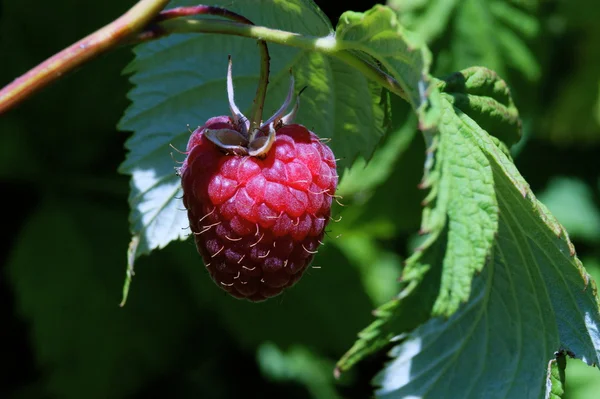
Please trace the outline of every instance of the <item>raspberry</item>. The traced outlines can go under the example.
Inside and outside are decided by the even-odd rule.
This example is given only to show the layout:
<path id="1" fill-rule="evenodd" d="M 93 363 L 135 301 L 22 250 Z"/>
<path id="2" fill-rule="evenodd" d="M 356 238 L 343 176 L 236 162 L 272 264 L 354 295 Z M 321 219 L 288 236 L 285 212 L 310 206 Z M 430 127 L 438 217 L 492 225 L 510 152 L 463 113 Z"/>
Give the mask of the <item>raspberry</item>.
<path id="1" fill-rule="evenodd" d="M 291 113 L 282 116 L 292 99 L 294 84 L 292 77 L 289 95 L 279 111 L 251 133 L 251 127 L 234 103 L 230 61 L 227 78 L 230 106 L 233 116 L 214 116 L 192 133 L 187 146 L 187 156 L 179 171 L 182 181 L 183 199 L 197 248 L 213 281 L 232 296 L 253 301 L 261 301 L 277 295 L 297 282 L 312 260 L 322 240 L 325 228 L 330 218 L 330 210 L 338 179 L 333 153 L 317 136 L 302 125 L 291 123 L 298 109 L 298 100 Z"/>

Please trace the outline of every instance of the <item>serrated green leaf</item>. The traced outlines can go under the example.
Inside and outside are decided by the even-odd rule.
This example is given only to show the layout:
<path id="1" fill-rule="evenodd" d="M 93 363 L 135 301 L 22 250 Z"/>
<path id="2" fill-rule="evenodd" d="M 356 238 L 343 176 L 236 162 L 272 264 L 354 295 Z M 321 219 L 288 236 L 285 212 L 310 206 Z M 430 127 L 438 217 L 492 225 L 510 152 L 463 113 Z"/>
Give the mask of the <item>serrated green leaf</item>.
<path id="1" fill-rule="evenodd" d="M 447 212 L 448 240 L 444 259 L 440 292 L 433 309 L 433 314 L 449 316 L 457 310 L 459 303 L 468 300 L 470 293 L 470 283 L 474 274 L 481 271 L 488 255 L 497 229 L 497 202 L 494 194 L 492 174 L 488 160 L 472 139 L 469 126 L 456 122 L 454 106 L 446 101 L 440 128 L 440 142 L 436 156 L 442 164 L 436 203 L 436 208 Z M 430 229 L 440 230 L 443 226 L 431 226 Z"/>
<path id="2" fill-rule="evenodd" d="M 422 232 L 431 234 L 420 249 L 424 251 L 437 239 L 447 225 L 443 247 L 432 251 L 435 255 L 443 253 L 443 269 L 440 290 L 433 313 L 451 315 L 460 303 L 469 297 L 470 280 L 475 272 L 479 272 L 483 266 L 497 228 L 497 207 L 490 167 L 483 150 L 477 147 L 472 125 L 473 118 L 512 145 L 520 136 L 520 123 L 506 84 L 494 73 L 483 68 L 471 68 L 448 78 L 440 87 L 450 94 L 442 96 L 444 107 L 439 132 L 430 151 L 435 150 L 435 164 L 425 177 L 423 186 L 432 188 L 423 217 Z M 429 269 L 434 262 L 423 265 L 419 260 L 422 255 L 419 251 L 407 264 L 404 274 L 405 281 L 421 278 L 423 271 Z"/>
<path id="3" fill-rule="evenodd" d="M 421 231 L 429 235 L 420 248 L 407 261 L 402 277 L 404 288 L 397 298 L 379 308 L 375 315 L 381 319 L 375 322 L 360 334 L 360 338 L 337 365 L 342 370 L 346 370 L 363 357 L 385 346 L 394 335 L 413 329 L 433 315 L 449 316 L 457 310 L 460 304 L 469 298 L 472 276 L 481 271 L 490 252 L 497 229 L 498 211 L 491 168 L 486 156 L 473 139 L 473 128 L 456 116 L 456 110 L 445 96 L 441 101 L 444 106 L 438 134 L 434 135 L 434 142 L 431 153 L 435 150 L 435 160 L 425 176 L 423 186 L 432 188 L 430 194 L 426 199 Z"/>
<path id="4" fill-rule="evenodd" d="M 429 81 L 428 73 L 431 60 L 431 56 L 427 48 L 400 24 L 393 10 L 388 7 L 377 5 L 370 10 L 364 13 L 348 11 L 341 15 L 336 29 L 336 39 L 342 48 L 349 50 L 359 51 L 372 57 L 382 64 L 399 83 L 407 94 L 409 101 L 415 109 L 419 108 L 424 102 Z"/>
<path id="5" fill-rule="evenodd" d="M 468 115 L 477 122 L 480 127 L 499 139 L 509 148 L 521 139 L 521 124 L 518 112 L 511 97 L 509 89 L 505 82 L 494 71 L 480 67 L 471 67 L 446 77 L 439 85 L 441 92 L 449 94 L 444 98 L 460 111 Z"/>
<path id="6" fill-rule="evenodd" d="M 402 274 L 403 289 L 397 298 L 377 309 L 376 315 L 379 319 L 360 333 L 360 338 L 338 364 L 339 370 L 346 370 L 363 357 L 385 346 L 394 335 L 411 330 L 431 317 L 431 313 L 450 315 L 458 308 L 459 304 L 469 298 L 471 281 L 474 273 L 482 270 L 497 228 L 497 207 L 490 166 L 484 155 L 470 140 L 470 132 L 457 120 L 452 106 L 446 99 L 441 128 L 443 132 L 435 137 L 435 162 L 425 177 L 424 186 L 433 188 L 426 200 L 421 231 L 429 234 L 423 244 L 407 262 Z"/>
<path id="7" fill-rule="evenodd" d="M 488 154 L 493 166 L 500 211 L 499 231 L 490 260 L 482 272 L 473 280 L 473 298 L 449 319 L 435 318 L 416 329 L 390 353 L 394 358 L 376 378 L 375 383 L 380 386 L 377 396 L 393 398 L 411 396 L 478 398 L 543 398 L 545 394 L 546 367 L 554 352 L 563 349 L 570 351 L 590 364 L 598 364 L 600 353 L 599 317 L 596 287 L 572 253 L 572 246 L 560 228 L 529 191 L 524 196 L 507 175 L 503 165 Z"/>
<path id="8" fill-rule="evenodd" d="M 134 258 L 166 245 L 173 240 L 184 239 L 189 235 L 187 218 L 180 200 L 180 183 L 174 169 L 184 157 L 168 145 L 183 150 L 191 129 L 202 124 L 210 117 L 229 113 L 225 85 L 227 55 L 232 55 L 236 101 L 245 111 L 251 106 L 259 76 L 259 55 L 254 43 L 244 38 L 223 35 L 181 34 L 136 46 L 136 59 L 126 69 L 135 85 L 128 95 L 132 102 L 119 124 L 120 129 L 135 132 L 126 144 L 129 152 L 119 171 L 131 175 L 131 232 L 138 241 Z M 289 84 L 289 69 L 293 68 L 297 88 L 308 86 L 302 97 L 297 121 L 305 125 L 322 137 L 331 139 L 330 145 L 339 159 L 340 171 L 359 155 L 369 159 L 383 132 L 383 111 L 379 103 L 381 89 L 366 79 L 363 75 L 337 59 L 280 45 L 270 45 L 271 74 L 264 114 L 275 112 L 283 100 Z M 243 15 L 257 24 L 318 37 L 332 34 L 331 24 L 311 0 L 280 1 L 259 1 L 245 0 L 232 3 L 225 1 L 215 2 Z M 176 1 L 172 5 L 196 4 L 189 1 Z"/>
<path id="9" fill-rule="evenodd" d="M 417 251 L 408 261 L 403 273 L 404 288 L 397 298 L 380 307 L 374 314 L 379 318 L 359 334 L 359 339 L 338 363 L 338 369 L 343 371 L 370 354 L 397 341 L 402 342 L 391 354 L 396 358 L 375 381 L 383 387 L 378 393 L 385 397 L 427 396 L 434 397 L 522 397 L 515 394 L 527 389 L 535 399 L 542 396 L 546 366 L 554 351 L 564 348 L 571 350 L 589 363 L 597 363 L 600 352 L 599 315 L 595 285 L 573 254 L 574 250 L 562 227 L 543 205 L 537 201 L 516 169 L 504 145 L 477 125 L 482 113 L 467 109 L 468 114 L 453 106 L 454 98 L 444 93 L 441 99 L 443 114 L 437 132 L 430 132 L 433 157 L 427 161 L 424 185 L 431 188 L 423 215 L 423 230 L 430 233 Z M 470 300 L 448 319 L 434 317 L 439 306 L 452 306 L 453 300 L 439 301 L 452 285 L 448 281 L 456 281 L 475 270 L 468 268 L 477 267 Z M 461 190 L 477 186 L 479 209 L 488 220 L 486 232 L 469 235 L 460 221 L 476 208 L 468 206 L 469 195 Z M 457 184 L 460 190 L 452 191 L 452 181 L 467 164 L 477 172 L 470 176 L 474 182 Z M 522 384 L 513 396 L 505 391 L 488 392 L 499 374 L 512 378 L 506 386 L 507 391 Z M 479 263 L 464 265 L 456 256 L 456 246 L 450 246 L 462 237 L 461 255 L 470 250 Z M 505 342 L 507 338 L 522 335 L 522 342 L 534 342 L 538 345 L 491 347 L 489 343 Z M 485 228 L 485 219 L 479 219 L 475 224 Z M 473 353 L 484 354 L 490 358 L 473 357 Z M 509 360 L 515 369 L 506 371 Z M 482 370 L 476 379 L 472 370 Z M 461 281 L 471 287 L 470 278 Z M 520 370 L 529 361 L 528 371 Z M 482 243 L 493 245 L 486 251 Z M 458 284 L 458 294 L 453 299 L 462 298 Z M 459 160 L 471 158 L 462 165 Z M 485 161 L 477 162 L 483 156 Z"/>

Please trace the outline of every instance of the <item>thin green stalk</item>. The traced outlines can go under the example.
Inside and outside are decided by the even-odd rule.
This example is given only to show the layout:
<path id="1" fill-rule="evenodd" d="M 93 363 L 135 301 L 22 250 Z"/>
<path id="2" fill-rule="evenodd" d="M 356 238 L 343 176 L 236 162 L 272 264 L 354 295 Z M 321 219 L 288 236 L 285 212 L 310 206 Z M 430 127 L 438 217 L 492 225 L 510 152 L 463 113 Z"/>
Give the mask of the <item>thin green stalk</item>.
<path id="1" fill-rule="evenodd" d="M 397 81 L 376 66 L 354 55 L 332 36 L 320 37 L 306 36 L 290 32 L 258 26 L 247 25 L 235 22 L 204 19 L 200 20 L 178 19 L 163 22 L 152 30 L 145 31 L 138 37 L 139 41 L 146 41 L 174 33 L 216 33 L 233 35 L 255 39 L 320 52 L 334 56 L 358 70 L 370 79 L 378 83 L 393 93 L 408 101 L 408 97 Z"/>
<path id="2" fill-rule="evenodd" d="M 250 115 L 250 132 L 255 131 L 261 124 L 268 83 L 269 83 L 270 63 L 270 58 L 266 41 L 262 40 L 259 40 L 261 63 L 259 80 L 257 90 Z"/>

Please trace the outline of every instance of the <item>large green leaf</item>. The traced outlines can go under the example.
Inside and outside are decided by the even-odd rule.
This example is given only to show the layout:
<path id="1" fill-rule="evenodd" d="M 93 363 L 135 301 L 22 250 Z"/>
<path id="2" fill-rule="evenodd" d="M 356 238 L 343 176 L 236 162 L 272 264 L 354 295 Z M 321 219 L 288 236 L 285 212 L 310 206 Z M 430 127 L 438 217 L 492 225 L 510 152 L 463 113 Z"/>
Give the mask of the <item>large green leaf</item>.
<path id="1" fill-rule="evenodd" d="M 481 271 L 492 247 L 498 224 L 498 208 L 491 165 L 484 152 L 474 139 L 473 127 L 462 121 L 461 117 L 470 120 L 468 114 L 486 121 L 494 120 L 493 129 L 507 132 L 502 136 L 514 143 L 517 132 L 514 128 L 514 116 L 512 112 L 501 112 L 510 108 L 511 101 L 508 96 L 499 94 L 506 85 L 486 69 L 469 69 L 451 76 L 438 86 L 448 92 L 442 95 L 439 131 L 427 131 L 431 144 L 422 186 L 432 188 L 425 201 L 421 231 L 427 237 L 412 257 L 408 259 L 402 277 L 404 288 L 397 298 L 378 309 L 376 313 L 380 318 L 360 334 L 361 338 L 339 363 L 340 370 L 344 370 L 366 355 L 385 346 L 395 334 L 411 330 L 435 315 L 449 316 L 456 311 L 461 303 L 469 299 L 473 275 Z M 493 137 L 496 151 L 506 152 L 504 143 Z"/>
<path id="2" fill-rule="evenodd" d="M 528 191 L 525 196 L 513 183 L 502 166 L 490 156 L 494 171 L 495 186 L 500 208 L 499 230 L 489 262 L 473 283 L 473 298 L 449 319 L 435 318 L 409 333 L 405 340 L 390 353 L 394 359 L 374 380 L 379 387 L 378 396 L 394 398 L 410 396 L 478 398 L 542 398 L 545 394 L 546 366 L 556 350 L 568 350 L 589 364 L 598 364 L 600 360 L 600 344 L 598 306 L 595 284 L 584 271 L 576 257 L 565 233 Z"/>
<path id="3" fill-rule="evenodd" d="M 131 175 L 131 229 L 134 236 L 133 258 L 166 245 L 173 240 L 186 238 L 188 234 L 186 213 L 182 211 L 180 183 L 173 169 L 184 156 L 169 148 L 169 143 L 183 150 L 189 134 L 187 126 L 193 128 L 204 123 L 209 117 L 228 113 L 225 79 L 228 54 L 232 55 L 237 104 L 245 110 L 250 109 L 258 81 L 260 62 L 256 44 L 248 39 L 224 35 L 186 34 L 173 36 L 135 47 L 136 58 L 127 69 L 135 86 L 128 95 L 132 102 L 119 124 L 120 129 L 135 132 L 127 143 L 128 155 L 120 170 Z M 359 155 L 369 158 L 383 131 L 383 111 L 379 103 L 382 91 L 361 74 L 341 61 L 319 54 L 271 44 L 271 75 L 265 110 L 266 114 L 274 112 L 283 100 L 289 83 L 289 69 L 293 68 L 297 89 L 308 86 L 302 97 L 298 120 L 322 137 L 331 139 L 330 145 L 339 159 L 340 173 Z M 311 0 L 277 1 L 244 1 L 219 1 L 211 3 L 223 5 L 261 25 L 318 37 L 332 35 L 331 24 Z M 190 1 L 177 1 L 173 5 L 196 4 Z"/>
<path id="4" fill-rule="evenodd" d="M 543 398 L 547 365 L 556 350 L 567 349 L 590 364 L 598 364 L 600 352 L 600 318 L 595 285 L 574 255 L 574 250 L 563 228 L 535 198 L 510 159 L 505 142 L 511 143 L 518 134 L 509 96 L 498 96 L 502 82 L 484 69 L 461 71 L 463 86 L 448 83 L 457 80 L 456 74 L 438 86 L 445 91 L 441 98 L 442 115 L 437 129 L 424 132 L 431 137 L 433 158 L 427 163 L 424 185 L 431 188 L 424 212 L 422 230 L 429 234 L 419 249 L 408 261 L 403 273 L 404 288 L 398 297 L 377 309 L 378 319 L 360 334 L 360 338 L 337 365 L 341 372 L 369 354 L 392 343 L 401 342 L 390 353 L 394 360 L 377 376 L 378 395 L 391 398 L 413 396 L 441 397 Z M 494 137 L 480 127 L 480 123 L 489 128 Z M 470 80 L 469 76 L 488 76 Z M 498 386 L 498 381 L 506 381 L 506 385 Z"/>

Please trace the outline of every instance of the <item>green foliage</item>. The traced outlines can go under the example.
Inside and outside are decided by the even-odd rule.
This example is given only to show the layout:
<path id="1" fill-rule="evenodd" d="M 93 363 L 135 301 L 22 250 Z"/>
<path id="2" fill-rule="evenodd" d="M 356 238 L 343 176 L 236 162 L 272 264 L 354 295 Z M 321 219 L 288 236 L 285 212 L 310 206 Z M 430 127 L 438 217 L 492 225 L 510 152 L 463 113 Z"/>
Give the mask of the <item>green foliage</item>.
<path id="1" fill-rule="evenodd" d="M 281 381 L 295 381 L 300 382 L 307 387 L 313 398 L 322 399 L 335 399 L 340 397 L 331 384 L 330 379 L 331 370 L 334 364 L 324 359 L 320 359 L 304 347 L 293 347 L 286 354 L 270 342 L 266 342 L 257 350 L 257 360 L 263 373 L 274 380 Z"/>
<path id="2" fill-rule="evenodd" d="M 557 62 L 562 62 L 562 69 L 552 84 L 556 89 L 551 91 L 552 95 L 547 111 L 543 113 L 541 135 L 557 144 L 573 146 L 600 142 L 600 73 L 596 66 L 600 61 L 600 50 L 597 44 L 597 39 L 600 35 L 600 27 L 597 22 L 600 17 L 600 11 L 593 0 L 578 0 L 565 3 L 559 2 L 556 12 L 551 16 L 549 34 L 558 37 L 567 39 L 558 41 L 560 51 Z"/>
<path id="3" fill-rule="evenodd" d="M 561 226 L 536 199 L 514 165 L 508 150 L 521 136 L 521 122 L 506 83 L 486 68 L 471 67 L 438 82 L 429 75 L 430 55 L 422 41 L 431 41 L 443 31 L 443 24 L 449 24 L 449 10 L 455 7 L 452 25 L 461 39 L 451 42 L 460 62 L 472 63 L 478 58 L 502 71 L 510 64 L 534 81 L 540 74 L 535 59 L 513 30 L 530 37 L 537 31 L 537 21 L 524 11 L 500 1 L 485 3 L 474 0 L 461 5 L 436 3 L 413 21 L 417 27 L 441 12 L 446 14 L 437 28 L 431 26 L 412 35 L 403 29 L 391 8 L 378 5 L 365 13 L 347 12 L 341 16 L 335 34 L 337 45 L 365 64 L 380 67 L 398 81 L 418 118 L 418 127 L 423 131 L 428 148 L 422 187 L 428 189 L 420 232 L 427 236 L 402 270 L 402 293 L 377 310 L 378 320 L 361 333 L 361 337 L 338 364 L 339 370 L 346 370 L 358 361 L 401 337 L 390 354 L 394 359 L 375 379 L 380 397 L 431 394 L 435 398 L 448 393 L 447 381 L 459 382 L 451 395 L 462 397 L 478 396 L 503 369 L 512 375 L 511 385 L 488 395 L 496 398 L 527 391 L 534 398 L 545 394 L 543 367 L 549 362 L 548 352 L 566 347 L 590 364 L 598 362 L 599 337 L 595 335 L 600 321 L 595 287 L 585 291 L 590 279 L 573 253 L 573 249 Z M 357 154 L 368 157 L 376 141 L 365 142 L 363 137 L 372 137 L 368 127 L 382 123 L 382 109 L 360 106 L 360 99 L 369 98 L 373 107 L 376 92 L 365 83 L 361 93 L 362 76 L 354 71 L 344 79 L 326 80 L 332 71 L 349 68 L 339 61 L 333 62 L 316 53 L 302 53 L 294 74 L 318 93 L 307 102 L 312 111 L 303 122 L 324 127 L 332 114 L 327 105 L 340 101 L 335 107 L 352 111 L 338 127 L 331 126 L 334 151 L 352 161 Z M 175 62 L 163 56 L 160 49 L 178 47 L 180 42 L 144 44 L 129 69 L 137 86 L 131 96 L 134 103 L 122 120 L 121 128 L 135 131 L 130 148 L 149 152 L 138 144 L 154 129 L 173 129 L 153 122 L 164 120 L 156 106 L 137 99 L 164 82 L 165 66 Z M 346 241 L 337 245 L 361 270 L 363 285 L 373 301 L 378 304 L 394 294 L 394 285 L 375 282 L 387 276 L 392 282 L 399 273 L 398 260 L 382 249 L 369 228 L 358 231 L 349 230 Z M 340 187 L 349 194 L 370 193 L 389 175 L 389 166 L 395 157 L 385 153 L 374 159 L 374 169 L 352 169 Z M 178 237 L 150 220 L 133 227 L 134 235 L 141 238 L 140 254 Z M 473 379 L 470 366 L 461 370 L 457 364 L 467 364 L 472 352 L 483 352 L 472 365 L 486 371 Z M 168 234 L 156 244 L 145 237 L 148 226 Z M 450 359 L 434 376 L 424 372 L 437 363 L 440 357 Z M 344 182 L 370 173 L 373 180 L 363 186 Z M 501 341 L 510 335 L 515 341 L 491 351 L 486 343 Z M 163 209 L 165 202 L 174 203 L 172 196 L 159 195 L 152 200 Z M 135 153 L 124 165 L 125 172 L 139 165 Z M 399 141 L 389 140 L 401 151 L 409 141 L 405 133 Z M 199 84 L 203 96 L 214 104 L 214 93 Z M 149 204 L 132 202 L 141 215 Z M 180 39 L 184 45 L 202 40 L 185 36 Z M 258 23 L 279 27 L 263 15 Z M 507 357 L 496 366 L 483 366 L 500 357 Z M 157 103 L 160 108 L 176 94 L 167 92 L 167 99 Z M 205 106 L 206 117 L 219 113 Z M 534 325 L 543 325 L 544 337 L 540 336 Z M 335 132 L 343 130 L 353 136 L 343 138 Z M 377 272 L 360 267 L 370 262 Z M 496 25 L 490 19 L 507 22 L 509 26 Z M 224 39 L 223 48 L 231 47 L 230 39 Z M 154 179 L 151 190 L 163 185 Z M 315 9 L 305 8 L 309 16 Z M 518 305 L 527 300 L 531 306 Z M 409 123 L 404 130 L 413 131 Z"/>
<path id="4" fill-rule="evenodd" d="M 116 293 L 119 283 L 104 272 L 109 265 L 116 272 L 124 250 L 123 240 L 127 238 L 123 231 L 115 238 L 122 243 L 113 247 L 103 247 L 104 237 L 117 230 L 101 221 L 109 220 L 115 223 L 126 214 L 97 205 L 49 198 L 29 217 L 15 245 L 8 263 L 8 271 L 19 305 L 19 313 L 31 323 L 31 338 L 37 362 L 52 371 L 45 378 L 46 389 L 53 397 L 68 398 L 80 398 L 83 391 L 90 398 L 124 398 L 135 392 L 146 378 L 163 373 L 177 362 L 178 344 L 191 326 L 190 309 L 185 297 L 176 295 L 177 287 L 173 282 L 165 285 L 158 280 L 146 280 L 143 290 L 150 297 L 154 291 L 162 293 L 151 314 L 138 302 L 125 312 L 118 312 Z M 179 312 L 169 312 L 170 308 L 179 308 Z M 146 332 L 152 328 L 152 335 Z M 123 381 L 115 384 L 117 378 Z"/>
<path id="5" fill-rule="evenodd" d="M 4 243 L 11 246 L 1 283 L 8 291 L 3 306 L 15 308 L 2 317 L 9 335 L 0 347 L 7 363 L 31 362 L 13 367 L 0 385 L 0 396 L 10 398 L 244 397 L 361 398 L 374 394 L 388 398 L 593 398 L 598 392 L 600 355 L 598 300 L 594 280 L 600 278 L 600 173 L 596 157 L 600 128 L 597 7 L 595 1 L 551 2 L 495 0 L 392 0 L 365 12 L 342 12 L 334 34 L 340 51 L 391 75 L 405 91 L 409 104 L 371 81 L 335 56 L 270 43 L 271 75 L 265 115 L 273 112 L 284 99 L 292 66 L 298 90 L 304 87 L 298 120 L 330 141 L 340 163 L 342 207 L 335 207 L 325 243 L 303 281 L 284 295 L 258 305 L 230 299 L 210 281 L 191 241 L 174 169 L 183 158 L 173 147 L 184 151 L 189 132 L 210 116 L 228 113 L 224 82 L 228 54 L 232 54 L 237 103 L 246 113 L 251 107 L 259 72 L 259 53 L 251 39 L 212 34 L 176 35 L 135 47 L 135 60 L 125 69 L 134 85 L 129 94 L 130 104 L 118 127 L 131 132 L 120 171 L 130 177 L 130 231 L 139 242 L 133 257 L 171 245 L 139 261 L 135 290 L 125 309 L 118 306 L 127 242 L 126 178 L 114 172 L 123 158 L 122 137 L 112 130 L 125 105 L 126 80 L 118 74 L 128 57 L 127 50 L 102 58 L 0 120 L 0 183 L 8 201 Z M 60 13 L 18 2 L 5 2 L 0 27 L 0 54 L 10 60 L 0 68 L 0 79 L 6 83 L 41 59 L 124 11 L 122 1 L 108 1 L 97 13 L 77 14 L 73 0 L 55 0 Z M 333 36 L 331 23 L 311 0 L 213 0 L 261 25 L 317 38 Z M 30 345 L 13 356 L 9 352 L 21 342 Z M 335 363 L 342 377 L 334 380 Z M 178 0 L 170 5 L 197 4 Z M 571 144 L 569 152 L 556 146 Z"/>
<path id="6" fill-rule="evenodd" d="M 568 358 L 565 379 L 566 379 L 565 390 L 570 398 L 584 399 L 593 398 L 596 396 L 600 389 L 600 378 L 598 378 L 598 369 L 590 367 L 581 361 Z"/>
<path id="7" fill-rule="evenodd" d="M 400 84 L 408 95 L 410 103 L 416 108 L 421 104 L 424 87 L 419 88 L 420 84 L 427 83 L 429 77 L 423 73 L 427 71 L 432 58 L 424 46 L 420 46 L 398 22 L 392 10 L 383 6 L 376 6 L 364 14 L 349 11 L 341 15 L 336 31 L 336 39 L 342 43 L 343 48 L 364 52 L 381 63 Z"/>
<path id="8" fill-rule="evenodd" d="M 419 203 L 423 197 L 416 186 L 421 178 L 423 161 L 423 146 L 421 137 L 417 135 L 416 118 L 407 116 L 406 104 L 394 98 L 391 105 L 393 114 L 391 131 L 381 143 L 371 159 L 367 162 L 363 159 L 358 159 L 351 168 L 345 172 L 336 192 L 342 197 L 345 207 L 340 213 L 339 220 L 331 226 L 332 235 L 339 235 L 339 239 L 330 240 L 331 244 L 337 246 L 353 265 L 360 270 L 364 288 L 369 295 L 374 304 L 380 305 L 390 299 L 397 293 L 398 285 L 397 280 L 401 272 L 401 259 L 396 252 L 385 248 L 384 242 L 391 239 L 401 231 L 413 231 L 418 228 Z M 390 218 L 391 213 L 396 217 Z"/>
<path id="9" fill-rule="evenodd" d="M 558 238 L 545 222 L 531 213 L 532 206 L 537 206 L 529 193 L 526 199 L 502 173 L 499 165 L 493 165 L 500 208 L 499 232 L 491 257 L 482 272 L 473 281 L 473 295 L 469 302 L 449 319 L 434 318 L 411 332 L 389 353 L 394 359 L 374 381 L 381 387 L 377 394 L 382 397 L 403 397 L 407 395 L 424 395 L 445 398 L 452 380 L 451 397 L 478 398 L 483 394 L 486 398 L 521 397 L 523 392 L 529 392 L 528 397 L 543 397 L 545 368 L 555 348 L 567 348 L 590 364 L 598 364 L 600 337 L 597 330 L 598 318 L 590 320 L 588 315 L 597 314 L 596 285 L 583 276 L 576 259 L 570 253 L 569 243 L 563 238 Z M 512 382 L 499 387 L 492 383 L 499 378 Z M 436 370 L 432 375 L 425 370 Z M 482 371 L 473 375 L 473 369 Z"/>
<path id="10" fill-rule="evenodd" d="M 389 0 L 387 4 L 397 12 L 401 23 L 428 43 L 444 43 L 438 50 L 438 72 L 456 71 L 475 65 L 482 65 L 494 70 L 502 76 L 506 75 L 509 68 L 515 68 L 528 79 L 535 80 L 540 77 L 540 65 L 528 47 L 527 40 L 535 37 L 539 30 L 539 22 L 531 13 L 538 7 L 534 5 L 518 5 L 506 0 L 468 0 L 462 1 L 428 0 L 424 1 L 406 0 Z"/>
<path id="11" fill-rule="evenodd" d="M 598 143 L 600 136 L 599 90 L 600 74 L 595 66 L 600 58 L 600 53 L 596 44 L 600 31 L 598 27 L 598 9 L 594 0 L 556 1 L 546 2 L 532 1 L 486 0 L 449 1 L 437 0 L 388 0 L 388 5 L 396 11 L 402 24 L 414 32 L 431 46 L 435 54 L 435 70 L 437 74 L 445 74 L 475 65 L 481 65 L 493 70 L 508 81 L 515 93 L 521 109 L 528 112 L 523 116 L 535 124 L 532 133 L 559 145 L 577 146 L 586 143 Z"/>
<path id="12" fill-rule="evenodd" d="M 506 86 L 496 75 L 485 70 L 474 68 L 452 76 L 438 87 L 443 91 L 439 108 L 429 107 L 429 113 L 441 113 L 436 130 L 424 131 L 434 157 L 428 161 L 424 184 L 432 190 L 426 201 L 422 230 L 430 235 L 414 256 L 409 259 L 403 274 L 405 289 L 399 296 L 378 310 L 379 319 L 361 333 L 361 338 L 338 364 L 341 371 L 351 367 L 356 361 L 396 340 L 403 342 L 389 353 L 395 359 L 375 379 L 381 397 L 423 396 L 441 397 L 448 394 L 448 383 L 452 381 L 451 397 L 476 397 L 486 391 L 486 397 L 512 397 L 525 390 L 532 398 L 546 395 L 543 383 L 533 388 L 531 381 L 543 381 L 545 373 L 531 374 L 531 370 L 543 370 L 549 360 L 547 352 L 567 347 L 590 364 L 598 364 L 600 351 L 598 305 L 595 284 L 586 291 L 590 278 L 574 256 L 574 251 L 562 228 L 536 199 L 512 163 L 507 147 L 518 139 L 520 125 Z M 513 375 L 510 386 L 490 392 L 491 380 L 504 371 L 516 351 L 519 359 L 508 373 Z M 502 341 L 501 336 L 516 337 L 516 343 L 492 350 L 487 343 Z M 525 301 L 532 302 L 531 295 L 541 277 L 544 281 L 529 308 L 522 308 Z M 473 282 L 474 296 L 456 313 L 460 303 L 469 300 L 471 280 L 476 271 L 478 275 Z M 441 358 L 450 360 L 433 375 L 424 370 L 433 370 Z M 458 367 L 471 362 L 473 352 L 489 355 L 478 357 L 472 367 Z M 545 338 L 534 328 L 544 322 Z M 472 369 L 486 369 L 475 380 Z M 502 356 L 507 357 L 496 366 L 489 365 Z M 512 301 L 508 303 L 507 292 L 512 292 Z M 519 342 L 530 342 L 523 350 Z M 495 137 L 489 135 L 481 126 L 485 126 Z M 451 317 L 446 321 L 435 316 Z M 514 322 L 516 313 L 520 321 Z"/>
<path id="13" fill-rule="evenodd" d="M 381 320 L 376 322 L 362 333 L 362 337 L 339 364 L 342 369 L 348 368 L 359 358 L 386 345 L 393 336 L 414 328 L 434 315 L 450 316 L 470 295 L 470 283 L 474 273 L 481 271 L 489 255 L 498 226 L 498 207 L 494 187 L 493 169 L 488 158 L 491 154 L 506 157 L 503 144 L 483 131 L 470 117 L 488 122 L 492 132 L 499 131 L 509 142 L 514 141 L 516 136 L 514 110 L 504 84 L 493 74 L 483 69 L 470 69 L 449 78 L 438 86 L 444 90 L 441 103 L 444 107 L 437 132 L 431 132 L 431 151 L 435 150 L 435 156 L 429 159 L 423 186 L 432 188 L 426 200 L 421 232 L 429 234 L 423 244 L 407 262 L 402 279 L 406 287 L 399 297 L 378 310 Z M 481 140 L 492 142 L 484 147 Z"/>

